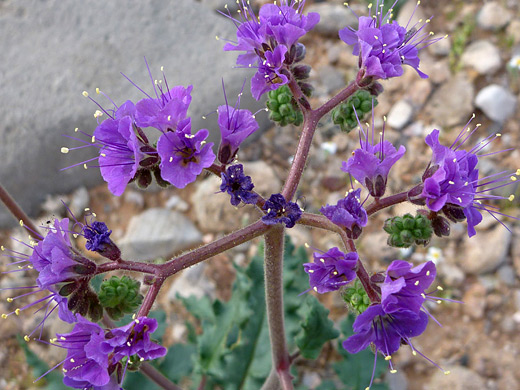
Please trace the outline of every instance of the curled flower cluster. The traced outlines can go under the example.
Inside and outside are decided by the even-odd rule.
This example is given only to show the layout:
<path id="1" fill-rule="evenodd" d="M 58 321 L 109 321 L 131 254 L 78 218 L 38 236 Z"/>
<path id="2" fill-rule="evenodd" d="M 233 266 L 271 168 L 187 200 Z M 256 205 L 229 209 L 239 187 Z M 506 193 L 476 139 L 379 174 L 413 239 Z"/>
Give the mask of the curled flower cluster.
<path id="1" fill-rule="evenodd" d="M 2 314 L 3 319 L 12 314 L 17 314 L 36 305 L 43 304 L 37 311 L 44 309 L 44 317 L 30 334 L 25 336 L 27 342 L 38 329 L 42 329 L 47 318 L 58 308 L 59 319 L 68 323 L 76 323 L 76 313 L 98 318 L 103 314 L 96 295 L 88 287 L 89 280 L 95 275 L 97 267 L 95 263 L 80 254 L 72 245 L 70 238 L 69 219 L 60 220 L 56 219 L 53 226 L 49 227 L 45 237 L 40 236 L 40 241 L 25 245 L 31 249 L 31 255 L 26 255 L 20 252 L 10 251 L 9 256 L 16 260 L 12 264 L 18 267 L 17 271 L 24 271 L 28 269 L 33 269 L 37 271 L 36 285 L 16 288 L 32 290 L 30 292 L 8 299 L 8 303 L 30 294 L 44 293 L 44 297 L 37 300 L 6 314 Z"/>
<path id="2" fill-rule="evenodd" d="M 159 358 L 166 354 L 166 349 L 151 340 L 149 335 L 157 329 L 157 319 L 142 317 L 137 318 L 127 325 L 107 330 L 79 316 L 78 321 L 71 332 L 66 334 L 57 334 L 56 339 L 50 340 L 67 350 L 67 357 L 63 362 L 64 384 L 73 388 L 84 389 L 119 389 L 129 365 L 138 364 L 143 361 Z"/>
<path id="3" fill-rule="evenodd" d="M 482 202 L 496 199 L 513 200 L 515 195 L 505 196 L 494 195 L 492 191 L 515 183 L 519 171 L 506 171 L 479 178 L 478 162 L 480 158 L 494 153 L 479 153 L 494 140 L 500 137 L 500 134 L 493 134 L 478 143 L 468 151 L 460 149 L 462 146 L 479 127 L 478 124 L 472 131 L 469 127 L 471 119 L 460 133 L 452 145 L 448 147 L 441 144 L 439 140 L 439 130 L 433 130 L 426 138 L 426 142 L 433 152 L 431 163 L 423 176 L 423 184 L 413 190 L 411 200 L 417 203 L 426 205 L 433 214 L 431 218 L 438 222 L 443 220 L 436 213 L 442 213 L 450 220 L 456 222 L 467 220 L 467 234 L 471 237 L 476 234 L 475 228 L 482 220 L 482 212 L 487 212 L 494 216 L 495 214 L 502 215 L 495 206 L 489 205 Z M 414 197 L 413 192 L 419 194 Z M 495 152 L 500 153 L 507 150 Z"/>
<path id="4" fill-rule="evenodd" d="M 374 8 L 370 3 L 369 10 L 369 15 L 358 17 L 358 31 L 349 26 L 339 31 L 339 36 L 347 45 L 353 45 L 353 55 L 359 55 L 359 66 L 363 72 L 362 77 L 376 80 L 401 76 L 404 71 L 402 65 L 408 65 L 415 69 L 422 79 L 429 77 L 419 70 L 419 64 L 418 51 L 436 42 L 443 38 L 430 38 L 432 33 L 424 31 L 430 20 L 426 20 L 425 24 L 418 27 L 414 26 L 408 30 L 404 27 L 399 25 L 396 20 L 392 20 L 392 8 L 387 13 L 383 13 L 384 1 L 378 1 Z"/>
<path id="5" fill-rule="evenodd" d="M 349 353 L 356 353 L 364 349 L 371 344 L 375 346 L 376 352 L 381 352 L 390 365 L 391 372 L 395 372 L 391 359 L 391 355 L 396 352 L 402 344 L 407 344 L 411 347 L 414 354 L 418 353 L 423 356 L 412 344 L 412 338 L 425 332 L 430 315 L 423 305 L 425 301 L 434 299 L 426 290 L 430 287 L 436 276 L 435 264 L 430 261 L 415 267 L 410 263 L 400 260 L 394 260 L 388 268 L 383 282 L 380 286 L 381 301 L 373 304 L 357 317 L 353 325 L 354 334 L 343 342 L 343 346 Z"/>
<path id="6" fill-rule="evenodd" d="M 237 41 L 225 43 L 224 51 L 245 51 L 246 53 L 238 56 L 237 65 L 241 67 L 258 69 L 251 81 L 251 92 L 254 98 L 258 100 L 265 93 L 288 83 L 291 76 L 291 65 L 302 60 L 305 55 L 305 47 L 297 41 L 313 28 L 320 20 L 319 14 L 315 13 L 303 14 L 304 1 L 290 0 L 283 0 L 274 4 L 266 4 L 262 6 L 257 17 L 248 1 L 240 0 L 239 4 L 240 10 L 240 18 L 236 19 L 229 15 L 237 27 Z"/>
<path id="7" fill-rule="evenodd" d="M 337 290 L 342 286 L 346 285 L 356 278 L 356 274 L 355 270 L 358 262 L 358 255 L 354 252 L 346 254 L 340 251 L 336 246 L 323 253 L 317 252 L 313 253 L 314 263 L 304 263 L 304 270 L 309 276 L 309 282 L 311 289 L 320 294 Z"/>
<path id="8" fill-rule="evenodd" d="M 160 186 L 172 185 L 181 188 L 194 181 L 204 168 L 210 167 L 215 158 L 212 148 L 213 143 L 205 143 L 209 133 L 205 128 L 192 135 L 191 120 L 186 114 L 192 99 L 191 95 L 192 87 L 177 86 L 169 88 L 164 77 L 164 88 L 162 80 L 154 82 L 154 97 L 148 96 L 135 104 L 129 101 L 110 110 L 105 109 L 84 92 L 84 96 L 88 97 L 100 107 L 95 116 L 99 119 L 103 114 L 108 117 L 97 126 L 91 139 L 91 145 L 99 149 L 99 157 L 75 165 L 83 164 L 85 168 L 92 167 L 88 162 L 98 159 L 101 176 L 107 182 L 109 190 L 116 196 L 122 195 L 128 183 L 135 181 L 141 187 L 145 188 L 151 184 L 153 175 Z M 150 142 L 144 131 L 145 128 L 154 128 L 161 133 L 156 146 Z M 69 148 L 62 148 L 62 152 L 68 153 Z"/>
<path id="9" fill-rule="evenodd" d="M 366 212 L 359 200 L 361 189 L 357 189 L 349 192 L 345 198 L 338 201 L 336 205 L 327 205 L 321 208 L 321 212 L 333 223 L 343 228 L 346 232 L 348 237 L 354 239 L 358 238 L 362 231 L 362 228 L 367 225 L 368 217 Z"/>

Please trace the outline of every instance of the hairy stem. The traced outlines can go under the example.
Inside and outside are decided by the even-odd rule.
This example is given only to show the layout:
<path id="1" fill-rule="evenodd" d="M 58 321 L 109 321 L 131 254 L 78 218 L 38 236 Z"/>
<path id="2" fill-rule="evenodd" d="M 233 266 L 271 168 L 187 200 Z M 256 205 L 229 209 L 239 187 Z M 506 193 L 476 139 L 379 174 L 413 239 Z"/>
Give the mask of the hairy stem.
<path id="1" fill-rule="evenodd" d="M 163 284 L 165 279 L 161 277 L 157 277 L 152 284 L 148 290 L 141 306 L 137 315 L 139 317 L 143 316 L 147 316 L 153 305 Z"/>
<path id="2" fill-rule="evenodd" d="M 377 199 L 367 207 L 366 206 L 366 211 L 369 216 L 381 210 L 403 202 L 407 201 L 408 197 L 407 196 L 408 192 L 406 191 L 400 193 L 383 198 Z"/>
<path id="3" fill-rule="evenodd" d="M 0 199 L 4 204 L 10 212 L 19 222 L 21 221 L 28 231 L 32 238 L 36 240 L 41 240 L 41 235 L 38 228 L 33 223 L 31 220 L 21 208 L 14 199 L 0 183 Z"/>
<path id="4" fill-rule="evenodd" d="M 313 137 L 319 120 L 327 113 L 358 90 L 359 86 L 355 82 L 351 82 L 347 87 L 319 108 L 315 110 L 307 110 L 303 109 L 304 119 L 303 128 L 291 168 L 281 194 L 289 201 L 293 198 L 299 184 L 306 162 L 312 142 Z M 296 89 L 290 83 L 289 86 L 294 95 Z"/>
<path id="5" fill-rule="evenodd" d="M 263 234 L 269 230 L 271 226 L 265 224 L 260 220 L 256 222 L 217 240 L 171 260 L 166 263 L 157 266 L 157 275 L 161 277 L 166 278 L 184 269 L 203 261 L 216 255 L 250 240 Z"/>
<path id="6" fill-rule="evenodd" d="M 290 360 L 285 336 L 282 274 L 283 266 L 284 234 L 284 226 L 279 224 L 274 226 L 265 236 L 265 258 L 264 262 L 266 307 L 271 345 L 273 366 L 278 374 L 282 389 L 287 390 L 293 390 L 292 379 L 290 372 Z"/>
<path id="7" fill-rule="evenodd" d="M 261 388 L 261 390 L 281 390 L 281 387 L 279 377 L 277 371 L 272 367 L 270 372 L 269 375 L 264 383 Z"/>

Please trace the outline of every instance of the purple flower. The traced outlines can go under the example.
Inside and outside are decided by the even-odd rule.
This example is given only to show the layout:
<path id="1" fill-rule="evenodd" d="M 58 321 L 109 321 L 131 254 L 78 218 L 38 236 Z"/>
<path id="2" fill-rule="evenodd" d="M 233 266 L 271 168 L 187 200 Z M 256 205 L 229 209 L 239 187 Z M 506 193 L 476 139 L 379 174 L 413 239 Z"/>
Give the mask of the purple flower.
<path id="1" fill-rule="evenodd" d="M 221 142 L 219 147 L 218 158 L 221 163 L 225 165 L 231 163 L 235 157 L 242 142 L 259 128 L 254 116 L 249 110 L 243 109 L 239 109 L 240 100 L 238 100 L 235 107 L 228 105 L 226 97 L 226 104 L 218 107 L 218 122 L 221 134 Z"/>
<path id="2" fill-rule="evenodd" d="M 179 123 L 179 128 L 176 132 L 166 131 L 159 139 L 157 145 L 157 150 L 161 159 L 160 166 L 162 178 L 178 188 L 183 188 L 188 184 L 194 181 L 204 168 L 211 166 L 215 158 L 215 155 L 212 150 L 213 143 L 206 143 L 205 139 L 208 137 L 209 132 L 205 129 L 200 130 L 194 135 L 191 134 L 191 119 L 187 118 Z"/>
<path id="3" fill-rule="evenodd" d="M 222 182 L 220 186 L 220 191 L 228 193 L 231 197 L 230 201 L 233 206 L 237 206 L 241 202 L 248 204 L 256 204 L 259 195 L 251 191 L 254 187 L 250 176 L 246 176 L 243 172 L 243 164 L 238 164 L 228 167 L 226 171 L 221 173 Z"/>
<path id="4" fill-rule="evenodd" d="M 336 246 L 323 253 L 313 252 L 314 262 L 303 264 L 305 272 L 309 274 L 309 283 L 312 289 L 320 294 L 337 290 L 342 286 L 347 284 L 356 278 L 356 268 L 358 260 L 358 255 L 354 252 L 346 254 L 341 251 Z"/>
<path id="5" fill-rule="evenodd" d="M 262 95 L 267 92 L 278 88 L 282 85 L 287 84 L 289 80 L 287 76 L 282 72 L 285 55 L 288 49 L 284 46 L 278 46 L 272 51 L 265 52 L 265 59 L 259 64 L 257 73 L 254 76 L 251 81 L 251 88 L 252 96 L 258 101 Z"/>
<path id="6" fill-rule="evenodd" d="M 381 303 L 383 308 L 386 313 L 393 313 L 400 310 L 407 310 L 415 312 L 419 312 L 426 297 L 425 292 L 430 286 L 434 280 L 436 275 L 436 268 L 434 263 L 430 261 L 414 267 L 412 263 L 400 260 L 394 260 L 387 269 L 386 277 L 381 287 Z"/>
<path id="7" fill-rule="evenodd" d="M 306 1 L 281 0 L 279 4 L 267 4 L 263 5 L 257 18 L 249 4 L 244 1 L 239 2 L 240 12 L 240 20 L 235 19 L 230 14 L 226 15 L 237 25 L 237 42 L 228 42 L 224 47 L 224 51 L 245 51 L 246 53 L 238 56 L 237 63 L 240 67 L 259 68 L 252 80 L 251 87 L 252 95 L 258 100 L 262 94 L 288 82 L 288 78 L 282 71 L 290 65 L 303 59 L 304 53 L 303 48 L 298 49 L 298 40 L 315 26 L 319 20 L 319 16 L 316 12 L 303 16 L 303 8 Z M 299 51 L 300 55 L 295 54 Z"/>
<path id="8" fill-rule="evenodd" d="M 266 4 L 261 7 L 258 18 L 254 13 L 250 5 L 244 1 L 239 4 L 241 20 L 237 20 L 229 15 L 225 15 L 233 20 L 237 28 L 237 42 L 228 42 L 224 47 L 224 51 L 246 51 L 246 54 L 240 55 L 237 61 L 237 65 L 248 67 L 255 65 L 259 59 L 263 59 L 262 54 L 267 50 L 272 50 L 278 45 L 285 45 L 288 49 L 300 38 L 312 29 L 319 21 L 320 17 L 318 13 L 303 14 L 304 1 L 293 1 L 282 0 L 277 4 Z"/>
<path id="9" fill-rule="evenodd" d="M 504 199 L 513 200 L 514 196 L 505 197 L 491 194 L 487 192 L 512 184 L 516 181 L 516 177 L 520 172 L 505 171 L 487 176 L 479 179 L 479 173 L 477 166 L 479 158 L 496 153 L 477 154 L 501 134 L 494 134 L 489 136 L 468 151 L 459 149 L 477 129 L 479 124 L 471 132 L 469 128 L 470 120 L 450 148 L 439 143 L 439 131 L 435 130 L 426 137 L 426 142 L 433 151 L 433 157 L 429 167 L 423 176 L 423 183 L 421 197 L 425 202 L 427 207 L 434 212 L 442 212 L 453 221 L 467 220 L 468 233 L 470 237 L 476 234 L 475 228 L 482 220 L 481 212 L 486 211 L 496 218 L 495 214 L 502 215 L 495 206 L 486 205 L 481 201 L 496 199 Z M 498 153 L 511 150 L 511 149 L 495 152 Z"/>
<path id="10" fill-rule="evenodd" d="M 150 334 L 157 329 L 157 320 L 145 317 L 141 317 L 122 327 L 106 330 L 80 316 L 78 322 L 69 334 L 57 334 L 57 338 L 52 341 L 58 343 L 63 348 L 67 349 L 67 356 L 63 363 L 64 384 L 73 388 L 106 390 L 119 389 L 122 382 L 124 373 L 127 367 L 135 359 L 141 361 L 153 359 L 166 355 L 166 349 L 150 340 Z M 126 363 L 122 361 L 126 358 Z"/>
<path id="11" fill-rule="evenodd" d="M 112 260 L 116 260 L 120 258 L 121 253 L 117 245 L 109 238 L 112 231 L 108 229 L 105 223 L 97 221 L 95 221 L 90 224 L 83 225 L 82 230 L 82 234 L 86 239 L 86 249 L 88 250 L 97 252 L 103 256 Z"/>
<path id="12" fill-rule="evenodd" d="M 351 175 L 366 188 L 373 197 L 382 197 L 385 193 L 388 174 L 393 165 L 403 156 L 406 150 L 402 144 L 397 151 L 389 141 L 384 141 L 384 124 L 379 144 L 375 144 L 374 139 L 374 128 L 372 119 L 372 140 L 368 141 L 368 127 L 366 132 L 363 131 L 360 123 L 360 130 L 365 136 L 365 140 L 360 140 L 360 147 L 353 152 L 353 156 L 343 163 L 341 169 Z"/>
<path id="13" fill-rule="evenodd" d="M 360 55 L 360 68 L 364 70 L 364 77 L 371 77 L 375 79 L 384 79 L 401 76 L 403 72 L 402 64 L 406 64 L 414 68 L 423 79 L 429 77 L 419 70 L 419 61 L 418 54 L 419 50 L 432 44 L 443 38 L 429 39 L 430 34 L 424 31 L 426 23 L 418 28 L 414 27 L 408 31 L 395 21 L 390 22 L 392 9 L 384 15 L 380 7 L 384 6 L 384 1 L 375 6 L 376 15 L 372 15 L 372 7 L 368 16 L 359 16 L 357 32 L 351 27 L 347 27 L 339 31 L 340 38 L 348 45 L 353 45 L 353 55 Z"/>
<path id="14" fill-rule="evenodd" d="M 292 228 L 301 217 L 302 211 L 296 203 L 291 202 L 287 202 L 283 195 L 279 194 L 272 194 L 269 199 L 265 203 L 263 208 L 267 213 L 262 218 L 262 220 L 265 224 L 270 225 L 281 223 L 285 224 L 287 228 Z"/>
<path id="15" fill-rule="evenodd" d="M 345 229 L 349 238 L 358 238 L 362 231 L 362 227 L 366 226 L 368 218 L 365 210 L 359 201 L 361 189 L 357 189 L 349 192 L 347 196 L 343 199 L 339 200 L 337 204 L 333 206 L 329 205 L 323 206 L 320 211 L 324 215 L 333 223 Z"/>
<path id="16" fill-rule="evenodd" d="M 155 127 L 163 132 L 176 130 L 180 121 L 187 117 L 187 111 L 192 99 L 191 92 L 193 88 L 191 85 L 186 88 L 182 86 L 176 86 L 168 90 L 163 90 L 159 84 L 157 90 L 154 83 L 156 98 L 147 98 L 140 101 L 136 104 L 136 122 L 139 127 Z"/>
<path id="17" fill-rule="evenodd" d="M 144 154 L 140 150 L 141 146 L 134 129 L 134 122 L 132 117 L 125 116 L 121 118 L 107 119 L 104 121 L 95 129 L 94 134 L 95 143 L 100 148 L 99 162 L 99 166 L 102 177 L 108 184 L 109 190 L 116 196 L 122 195 L 128 183 L 134 178 L 139 167 L 139 163 Z"/>
<path id="18" fill-rule="evenodd" d="M 39 273 L 37 280 L 39 287 L 43 289 L 47 289 L 54 287 L 58 284 L 94 275 L 96 270 L 96 265 L 91 261 L 80 255 L 73 249 L 70 241 L 68 228 L 69 220 L 65 218 L 61 221 L 56 219 L 53 227 L 48 232 L 45 238 L 36 245 L 32 254 L 28 260 Z"/>

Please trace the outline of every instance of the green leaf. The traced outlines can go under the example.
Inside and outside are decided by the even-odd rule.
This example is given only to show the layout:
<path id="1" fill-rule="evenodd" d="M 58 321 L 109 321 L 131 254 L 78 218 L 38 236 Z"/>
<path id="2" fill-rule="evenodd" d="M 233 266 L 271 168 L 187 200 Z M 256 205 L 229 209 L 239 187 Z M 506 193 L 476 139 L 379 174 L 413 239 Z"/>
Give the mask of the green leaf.
<path id="1" fill-rule="evenodd" d="M 295 341 L 303 357 L 309 359 L 316 359 L 319 355 L 324 344 L 328 341 L 337 338 L 339 334 L 338 330 L 334 329 L 334 324 L 328 317 L 329 312 L 314 296 L 308 295 L 304 304 L 299 311 L 303 319 L 300 332 L 296 337 Z"/>

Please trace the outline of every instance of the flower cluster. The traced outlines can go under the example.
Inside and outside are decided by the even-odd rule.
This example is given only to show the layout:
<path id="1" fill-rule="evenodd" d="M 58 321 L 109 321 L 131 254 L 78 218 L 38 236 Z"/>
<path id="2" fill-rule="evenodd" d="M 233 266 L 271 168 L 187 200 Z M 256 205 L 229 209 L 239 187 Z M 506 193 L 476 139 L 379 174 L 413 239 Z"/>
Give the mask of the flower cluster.
<path id="1" fill-rule="evenodd" d="M 135 181 L 141 187 L 145 188 L 151 184 L 153 174 L 160 186 L 171 185 L 181 188 L 194 181 L 204 168 L 210 167 L 215 158 L 212 148 L 213 143 L 205 143 L 209 133 L 205 128 L 192 135 L 191 120 L 186 114 L 192 99 L 191 95 L 192 87 L 175 86 L 169 89 L 165 78 L 163 87 L 162 80 L 154 82 L 154 97 L 148 96 L 135 104 L 129 101 L 110 110 L 105 109 L 85 93 L 101 110 L 96 111 L 95 116 L 99 119 L 103 114 L 109 117 L 98 125 L 93 134 L 91 145 L 99 148 L 99 157 L 80 163 L 86 168 L 91 167 L 88 162 L 98 159 L 101 175 L 108 184 L 109 190 L 116 196 L 122 195 L 128 183 Z M 150 142 L 143 129 L 154 128 L 161 133 L 156 146 Z M 68 153 L 69 148 L 62 148 L 62 152 Z"/>
<path id="2" fill-rule="evenodd" d="M 378 198 L 383 196 L 386 190 L 387 179 L 389 172 L 392 167 L 404 154 L 406 150 L 401 144 L 398 151 L 389 141 L 384 141 L 385 128 L 386 120 L 384 123 L 379 142 L 376 144 L 374 140 L 374 118 L 372 118 L 372 137 L 369 141 L 368 130 L 365 133 L 360 123 L 358 121 L 360 131 L 364 136 L 364 141 L 360 136 L 360 147 L 353 152 L 353 156 L 343 163 L 341 169 L 351 175 L 367 189 L 371 196 Z"/>
<path id="3" fill-rule="evenodd" d="M 282 223 L 288 228 L 294 227 L 297 221 L 301 218 L 302 212 L 298 204 L 286 200 L 284 196 L 280 194 L 272 194 L 269 199 L 265 202 L 263 209 L 267 212 L 262 218 L 262 220 L 265 224 L 270 225 Z"/>
<path id="4" fill-rule="evenodd" d="M 251 80 L 251 91 L 254 98 L 258 100 L 265 93 L 289 82 L 291 71 L 289 66 L 302 60 L 305 54 L 305 47 L 297 41 L 313 28 L 319 21 L 319 14 L 315 13 L 303 14 L 304 1 L 290 0 L 282 0 L 277 4 L 266 4 L 262 6 L 257 17 L 248 2 L 241 0 L 239 4 L 240 10 L 240 19 L 235 19 L 229 13 L 228 17 L 232 19 L 237 27 L 237 41 L 225 43 L 224 51 L 245 51 L 246 53 L 238 56 L 237 65 L 241 67 L 256 68 L 257 72 Z"/>
<path id="5" fill-rule="evenodd" d="M 469 129 L 470 120 L 450 147 L 442 145 L 439 140 L 439 130 L 433 130 L 426 138 L 426 142 L 433 152 L 431 163 L 423 176 L 423 184 L 419 187 L 420 193 L 416 198 L 415 202 L 423 202 L 434 213 L 442 212 L 447 218 L 455 222 L 466 220 L 468 233 L 470 237 L 476 234 L 475 228 L 482 220 L 482 212 L 486 211 L 492 215 L 500 214 L 494 206 L 484 204 L 482 201 L 494 199 L 506 199 L 513 201 L 514 195 L 507 197 L 492 194 L 491 191 L 514 183 L 519 172 L 505 171 L 485 177 L 479 179 L 479 171 L 477 167 L 479 158 L 495 153 L 478 154 L 488 145 L 501 134 L 492 134 L 467 151 L 460 148 L 476 130 L 480 126 L 478 124 L 473 130 Z"/>
<path id="6" fill-rule="evenodd" d="M 221 174 L 222 182 L 220 186 L 221 192 L 227 192 L 231 197 L 230 202 L 233 206 L 237 206 L 241 202 L 248 204 L 255 204 L 259 196 L 251 190 L 255 187 L 250 176 L 246 176 L 243 172 L 243 164 L 238 164 L 228 167 L 226 171 Z"/>
<path id="7" fill-rule="evenodd" d="M 51 341 L 67 350 L 67 357 L 63 362 L 64 384 L 73 388 L 84 389 L 119 389 L 128 365 L 137 364 L 143 361 L 159 358 L 166 354 L 166 349 L 151 340 L 149 335 L 157 329 L 157 320 L 145 317 L 139 317 L 127 325 L 117 328 L 106 330 L 80 316 L 71 333 L 59 334 Z"/>
<path id="8" fill-rule="evenodd" d="M 245 82 L 239 95 L 235 106 L 228 105 L 227 98 L 223 85 L 226 104 L 219 106 L 217 110 L 218 114 L 218 123 L 221 134 L 221 141 L 218 153 L 218 159 L 222 164 L 226 165 L 232 162 L 235 158 L 239 148 L 243 141 L 257 130 L 259 127 L 254 115 L 248 110 L 239 108 L 240 104 L 240 98 L 243 92 Z"/>
<path id="9" fill-rule="evenodd" d="M 401 26 L 394 19 L 392 22 L 392 8 L 387 13 L 383 13 L 384 1 L 378 1 L 373 14 L 372 3 L 369 7 L 369 15 L 358 17 L 358 31 L 349 26 L 339 31 L 339 36 L 347 45 L 353 45 L 353 55 L 359 55 L 359 65 L 362 72 L 362 78 L 383 79 L 401 76 L 403 72 L 402 64 L 408 65 L 415 69 L 422 79 L 429 77 L 419 70 L 418 51 L 436 42 L 441 38 L 430 39 L 431 33 L 423 31 L 429 20 L 418 28 L 414 27 L 409 30 Z"/>
<path id="10" fill-rule="evenodd" d="M 19 287 L 19 289 L 28 289 L 33 291 L 8 299 L 9 302 L 30 294 L 45 293 L 44 297 L 30 303 L 7 314 L 1 314 L 4 319 L 13 313 L 17 315 L 22 311 L 39 304 L 44 304 L 39 310 L 45 309 L 44 317 L 38 325 L 25 339 L 28 340 L 37 329 L 42 329 L 46 319 L 58 308 L 59 319 L 68 323 L 75 323 L 77 313 L 95 318 L 101 317 L 102 311 L 96 296 L 88 286 L 89 280 L 95 275 L 97 267 L 95 263 L 80 254 L 72 245 L 70 238 L 69 219 L 60 220 L 56 219 L 53 226 L 49 228 L 45 237 L 39 237 L 41 241 L 25 244 L 33 251 L 29 256 L 19 252 L 11 251 L 10 257 L 16 260 L 13 264 L 19 268 L 15 271 L 24 271 L 28 269 L 35 269 L 38 273 L 35 286 Z"/>
<path id="11" fill-rule="evenodd" d="M 368 217 L 366 212 L 359 200 L 361 189 L 357 189 L 349 192 L 345 198 L 338 201 L 336 205 L 327 205 L 321 208 L 321 212 L 333 223 L 343 228 L 346 232 L 348 237 L 354 239 L 358 238 L 362 231 L 362 228 L 367 225 Z"/>
<path id="12" fill-rule="evenodd" d="M 343 346 L 349 353 L 356 353 L 364 349 L 371 344 L 375 345 L 376 352 L 381 352 L 390 363 L 391 372 L 395 372 L 391 360 L 391 355 L 397 351 L 402 344 L 408 344 L 414 353 L 422 354 L 413 346 L 411 339 L 423 333 L 427 326 L 430 315 L 422 304 L 429 299 L 434 300 L 426 291 L 431 285 L 435 278 L 436 272 L 435 264 L 431 261 L 415 267 L 410 263 L 400 260 L 394 260 L 388 268 L 383 282 L 380 286 L 381 301 L 373 304 L 357 317 L 353 325 L 354 334 L 343 342 Z"/>
<path id="13" fill-rule="evenodd" d="M 320 294 L 337 290 L 342 286 L 346 285 L 356 278 L 356 274 L 355 270 L 357 265 L 358 259 L 357 253 L 353 252 L 346 254 L 341 251 L 336 247 L 334 247 L 323 253 L 317 252 L 313 253 L 314 262 L 303 264 L 305 272 L 309 275 L 309 282 L 311 289 Z"/>

